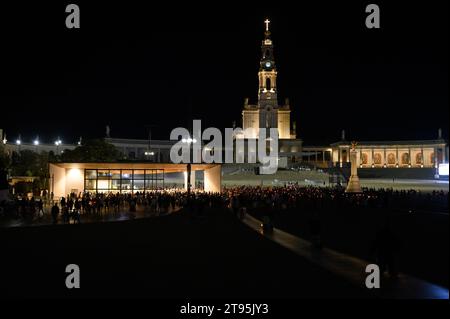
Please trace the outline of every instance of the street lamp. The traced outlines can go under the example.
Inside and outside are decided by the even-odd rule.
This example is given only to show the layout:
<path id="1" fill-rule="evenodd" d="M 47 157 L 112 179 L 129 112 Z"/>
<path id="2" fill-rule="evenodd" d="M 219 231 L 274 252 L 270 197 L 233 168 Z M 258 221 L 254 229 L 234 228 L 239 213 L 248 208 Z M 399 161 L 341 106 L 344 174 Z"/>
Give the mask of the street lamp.
<path id="1" fill-rule="evenodd" d="M 191 165 L 190 161 L 191 161 L 189 158 L 189 162 L 187 165 L 187 190 L 188 196 L 190 195 L 191 187 Z M 181 142 L 189 145 L 190 148 L 191 144 L 193 144 L 197 143 L 197 140 L 194 138 L 189 137 L 187 138 L 182 138 Z"/>
<path id="2" fill-rule="evenodd" d="M 21 149 L 21 137 L 19 133 L 19 136 L 17 140 L 16 141 L 17 148 L 19 153 L 20 153 Z"/>
<path id="3" fill-rule="evenodd" d="M 62 141 L 58 138 L 55 142 L 56 147 L 57 151 L 57 154 L 59 154 L 59 145 L 63 144 L 62 143 Z"/>

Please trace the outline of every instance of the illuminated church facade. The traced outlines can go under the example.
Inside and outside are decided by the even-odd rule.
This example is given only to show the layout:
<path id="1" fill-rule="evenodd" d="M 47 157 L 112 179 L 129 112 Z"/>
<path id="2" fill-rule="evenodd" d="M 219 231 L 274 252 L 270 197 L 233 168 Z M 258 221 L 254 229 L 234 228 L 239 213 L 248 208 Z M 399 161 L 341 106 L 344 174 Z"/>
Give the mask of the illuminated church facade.
<path id="1" fill-rule="evenodd" d="M 302 140 L 297 138 L 295 122 L 291 122 L 291 107 L 288 99 L 286 98 L 283 104 L 279 104 L 278 95 L 277 77 L 278 73 L 274 53 L 274 48 L 269 27 L 270 21 L 266 18 L 265 27 L 264 38 L 261 45 L 261 55 L 258 74 L 258 99 L 256 104 L 250 104 L 248 98 L 245 98 L 244 106 L 242 112 L 242 122 L 243 134 L 236 135 L 236 138 L 242 138 L 246 140 L 259 139 L 260 129 L 271 129 L 276 128 L 278 132 L 278 152 L 281 159 L 285 160 L 284 163 L 295 162 L 301 160 L 302 152 Z"/>

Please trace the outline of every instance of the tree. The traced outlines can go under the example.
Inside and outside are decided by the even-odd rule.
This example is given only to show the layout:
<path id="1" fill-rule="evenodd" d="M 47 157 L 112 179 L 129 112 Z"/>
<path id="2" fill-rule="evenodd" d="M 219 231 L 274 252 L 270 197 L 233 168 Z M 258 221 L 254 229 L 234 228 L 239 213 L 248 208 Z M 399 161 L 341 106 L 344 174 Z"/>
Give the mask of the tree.
<path id="1" fill-rule="evenodd" d="M 10 165 L 11 175 L 16 176 L 29 176 L 38 177 L 34 186 L 41 189 L 48 188 L 49 170 L 48 172 L 49 152 L 43 152 L 39 153 L 29 150 L 23 150 L 19 152 L 13 152 L 11 157 L 11 161 Z"/>
<path id="2" fill-rule="evenodd" d="M 2 144 L 0 144 L 0 170 L 5 170 L 9 168 L 10 164 L 11 163 L 10 158 Z"/>
<path id="3" fill-rule="evenodd" d="M 29 150 L 23 150 L 19 152 L 12 152 L 11 174 L 14 176 L 38 176 L 40 169 L 40 158 L 39 154 L 33 151 Z"/>
<path id="4" fill-rule="evenodd" d="M 114 145 L 108 143 L 102 139 L 95 139 L 86 141 L 83 145 L 77 147 L 73 150 L 65 150 L 61 155 L 61 161 L 66 162 L 112 162 L 117 160 L 120 156 L 120 152 L 116 149 Z"/>
<path id="5" fill-rule="evenodd" d="M 0 190 L 8 189 L 7 174 L 7 169 L 9 168 L 10 164 L 10 158 L 6 152 L 4 146 L 0 144 Z"/>

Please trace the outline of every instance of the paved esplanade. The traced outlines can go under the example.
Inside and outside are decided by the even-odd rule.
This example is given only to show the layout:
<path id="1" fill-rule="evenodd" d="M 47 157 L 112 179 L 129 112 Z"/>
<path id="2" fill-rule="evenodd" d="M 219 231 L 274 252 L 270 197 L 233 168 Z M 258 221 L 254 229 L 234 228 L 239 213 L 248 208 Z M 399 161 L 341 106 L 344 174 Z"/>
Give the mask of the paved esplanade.
<path id="1" fill-rule="evenodd" d="M 335 274 L 340 276 L 361 287 L 365 287 L 365 281 L 368 274 L 365 271 L 366 267 L 370 262 L 326 248 L 320 250 L 312 248 L 312 244 L 310 242 L 275 228 L 272 233 L 263 233 L 261 230 L 261 221 L 247 214 L 243 220 L 244 223 L 264 236 L 292 251 L 311 262 Z M 381 281 L 380 297 L 387 298 L 403 298 L 408 299 L 415 298 L 422 299 L 426 298 L 433 299 L 449 299 L 449 293 L 448 289 L 408 275 L 400 273 L 397 279 L 393 280 L 386 279 Z M 375 288 L 370 290 L 376 290 Z"/>
<path id="2" fill-rule="evenodd" d="M 148 206 L 147 208 L 142 205 L 136 205 L 136 212 L 130 212 L 128 208 L 121 208 L 118 212 L 113 208 L 108 210 L 104 210 L 100 213 L 93 213 L 87 214 L 83 212 L 80 216 L 80 224 L 103 222 L 114 222 L 137 219 L 161 216 L 172 213 L 180 209 L 177 205 L 173 210 L 170 205 L 167 211 L 161 209 L 155 210 L 151 210 Z M 40 218 L 36 216 L 31 219 L 18 218 L 8 219 L 0 221 L 0 227 L 28 227 L 52 225 L 60 225 L 79 224 L 72 218 L 66 222 L 64 222 L 62 214 L 60 213 L 57 219 L 58 223 L 54 224 L 50 214 L 51 206 L 45 207 L 45 212 L 44 216 Z"/>

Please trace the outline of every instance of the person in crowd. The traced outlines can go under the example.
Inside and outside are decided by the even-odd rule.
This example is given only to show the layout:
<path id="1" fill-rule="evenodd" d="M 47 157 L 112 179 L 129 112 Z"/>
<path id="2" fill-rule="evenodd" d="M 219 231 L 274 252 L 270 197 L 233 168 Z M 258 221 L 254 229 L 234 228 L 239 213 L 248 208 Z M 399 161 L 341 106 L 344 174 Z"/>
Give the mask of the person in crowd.
<path id="1" fill-rule="evenodd" d="M 52 206 L 51 212 L 53 224 L 57 224 L 58 216 L 60 211 L 58 206 L 57 203 L 54 203 L 53 208 Z"/>

